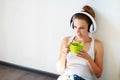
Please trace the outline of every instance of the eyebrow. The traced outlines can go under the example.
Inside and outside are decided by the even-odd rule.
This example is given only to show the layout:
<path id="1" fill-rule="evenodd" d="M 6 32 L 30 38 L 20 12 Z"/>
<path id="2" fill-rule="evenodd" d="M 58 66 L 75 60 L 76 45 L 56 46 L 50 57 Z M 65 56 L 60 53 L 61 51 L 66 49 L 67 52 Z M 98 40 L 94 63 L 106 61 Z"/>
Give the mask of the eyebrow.
<path id="1" fill-rule="evenodd" d="M 84 26 L 80 26 L 79 28 L 86 28 Z M 76 27 L 78 26 L 73 26 Z"/>

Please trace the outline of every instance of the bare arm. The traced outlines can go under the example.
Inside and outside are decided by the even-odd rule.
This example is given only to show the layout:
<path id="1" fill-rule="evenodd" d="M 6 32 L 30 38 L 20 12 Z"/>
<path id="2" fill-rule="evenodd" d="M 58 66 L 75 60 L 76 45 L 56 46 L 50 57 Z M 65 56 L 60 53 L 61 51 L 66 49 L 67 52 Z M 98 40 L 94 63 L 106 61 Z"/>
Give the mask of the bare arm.
<path id="1" fill-rule="evenodd" d="M 61 73 L 62 72 L 63 72 L 66 66 L 66 57 L 69 51 L 68 44 L 69 37 L 65 37 L 62 41 L 60 49 L 60 52 L 57 64 L 57 72 Z"/>
<path id="2" fill-rule="evenodd" d="M 101 76 L 103 67 L 103 46 L 101 42 L 97 40 L 95 40 L 95 49 L 94 47 L 95 51 L 94 49 L 95 53 L 95 60 L 94 60 L 90 57 L 86 51 L 80 51 L 80 53 L 76 55 L 83 58 L 87 60 L 88 64 L 89 67 L 92 73 L 95 74 L 96 77 L 99 78 Z"/>
<path id="3" fill-rule="evenodd" d="M 90 69 L 96 76 L 98 78 L 101 76 L 103 68 L 103 55 L 104 51 L 103 50 L 103 46 L 101 42 L 96 40 L 95 43 L 95 60 L 94 61 L 90 58 L 88 58 L 88 62 Z"/>

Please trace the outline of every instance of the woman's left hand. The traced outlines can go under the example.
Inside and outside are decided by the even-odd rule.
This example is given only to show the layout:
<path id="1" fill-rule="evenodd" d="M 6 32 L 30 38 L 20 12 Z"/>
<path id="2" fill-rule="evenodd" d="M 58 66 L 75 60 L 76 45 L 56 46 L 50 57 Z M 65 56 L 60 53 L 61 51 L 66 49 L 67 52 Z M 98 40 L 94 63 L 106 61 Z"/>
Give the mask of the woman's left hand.
<path id="1" fill-rule="evenodd" d="M 83 58 L 87 60 L 91 58 L 90 57 L 88 54 L 85 50 L 80 51 L 77 55 L 79 57 Z"/>

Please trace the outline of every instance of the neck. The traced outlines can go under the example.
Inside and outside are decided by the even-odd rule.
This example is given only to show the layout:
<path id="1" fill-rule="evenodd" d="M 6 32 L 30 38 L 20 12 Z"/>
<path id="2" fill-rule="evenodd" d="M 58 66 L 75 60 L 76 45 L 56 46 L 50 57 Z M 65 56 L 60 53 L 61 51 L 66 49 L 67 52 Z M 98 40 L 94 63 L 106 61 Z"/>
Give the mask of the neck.
<path id="1" fill-rule="evenodd" d="M 86 43 L 91 41 L 91 38 L 87 36 L 88 37 L 80 38 L 76 36 L 74 40 L 77 42 L 82 43 Z"/>

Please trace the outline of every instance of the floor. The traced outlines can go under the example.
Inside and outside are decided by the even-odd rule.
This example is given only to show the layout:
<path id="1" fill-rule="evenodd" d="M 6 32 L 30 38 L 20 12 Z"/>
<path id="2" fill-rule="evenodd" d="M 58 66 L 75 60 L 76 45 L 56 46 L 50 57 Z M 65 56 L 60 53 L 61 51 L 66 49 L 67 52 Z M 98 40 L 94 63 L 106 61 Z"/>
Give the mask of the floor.
<path id="1" fill-rule="evenodd" d="M 34 73 L 27 71 L 22 70 L 10 67 L 4 65 L 0 65 L 0 80 L 56 80 L 56 78 L 50 77 L 49 77 L 45 75 Z"/>

